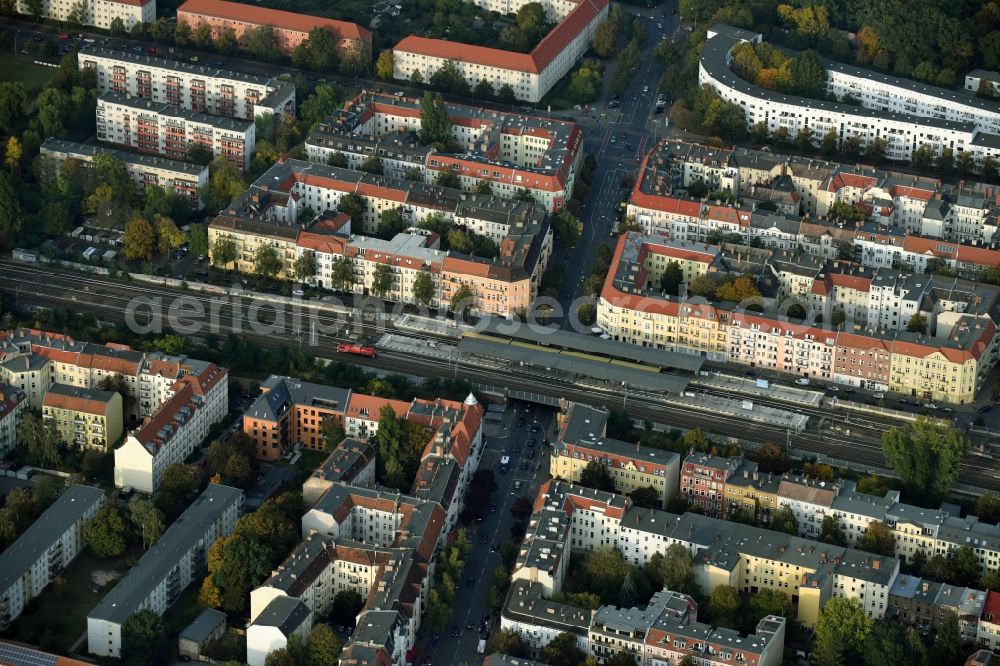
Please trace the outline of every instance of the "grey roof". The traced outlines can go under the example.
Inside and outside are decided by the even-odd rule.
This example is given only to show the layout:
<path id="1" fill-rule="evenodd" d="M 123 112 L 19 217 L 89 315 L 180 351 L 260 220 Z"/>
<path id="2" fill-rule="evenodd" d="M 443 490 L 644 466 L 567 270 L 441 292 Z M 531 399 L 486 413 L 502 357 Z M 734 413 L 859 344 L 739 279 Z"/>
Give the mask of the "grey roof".
<path id="1" fill-rule="evenodd" d="M 663 465 L 679 465 L 680 456 L 676 453 L 611 438 L 604 436 L 606 427 L 607 411 L 578 403 L 572 403 L 563 423 L 563 428 L 558 441 L 554 445 L 556 453 L 561 453 L 567 443 L 580 447 L 640 461 L 646 461 Z"/>
<path id="2" fill-rule="evenodd" d="M 472 354 L 492 357 L 565 372 L 576 376 L 601 379 L 618 382 L 628 382 L 631 386 L 674 393 L 681 393 L 688 384 L 688 379 L 678 376 L 638 370 L 625 366 L 590 359 L 547 351 L 543 349 L 534 350 L 523 347 L 480 339 L 463 337 L 458 346 L 459 354 Z"/>
<path id="3" fill-rule="evenodd" d="M 210 608 L 205 608 L 185 629 L 180 632 L 179 638 L 189 640 L 201 645 L 206 640 L 218 629 L 220 625 L 225 625 L 227 616 L 223 612 Z"/>
<path id="4" fill-rule="evenodd" d="M 485 333 L 567 350 L 588 353 L 636 362 L 658 368 L 669 368 L 697 374 L 705 362 L 700 356 L 659 350 L 562 330 L 552 326 L 546 327 L 530 326 L 516 323 L 497 317 L 489 317 L 476 328 Z"/>
<path id="5" fill-rule="evenodd" d="M 233 505 L 241 502 L 242 490 L 218 484 L 210 484 L 167 530 L 157 542 L 141 557 L 139 561 L 98 604 L 87 617 L 121 624 L 136 611 L 149 595 L 167 576 L 171 570 L 206 534 L 210 526 Z M 204 547 L 206 551 L 211 544 L 205 543 Z"/>
<path id="6" fill-rule="evenodd" d="M 262 392 L 255 400 L 244 415 L 257 419 L 277 420 L 294 405 L 313 406 L 345 413 L 352 390 L 327 385 L 304 382 L 295 378 L 272 375 L 261 386 Z"/>
<path id="7" fill-rule="evenodd" d="M 82 143 L 50 137 L 42 144 L 41 149 L 42 155 L 46 152 L 61 153 L 70 158 L 84 159 L 89 160 L 99 154 L 107 154 L 112 155 L 126 164 L 134 164 L 146 167 L 164 169 L 197 177 L 203 174 L 207 177 L 208 166 L 175 160 L 156 155 L 133 153 L 108 147 Z"/>
<path id="8" fill-rule="evenodd" d="M 311 612 L 307 606 L 299 599 L 286 596 L 278 596 L 269 603 L 253 622 L 254 625 L 276 627 L 287 638 L 307 620 Z"/>
<path id="9" fill-rule="evenodd" d="M 590 627 L 593 611 L 545 599 L 543 595 L 543 585 L 520 579 L 513 582 L 501 612 L 503 616 L 517 621 L 524 621 L 553 628 L 561 632 L 568 632 L 581 636 L 587 635 Z"/>
<path id="10" fill-rule="evenodd" d="M 486 656 L 482 666 L 545 666 L 544 663 L 530 659 L 515 657 L 499 653 L 493 653 Z"/>
<path id="11" fill-rule="evenodd" d="M 0 554 L 0 597 L 19 580 L 55 542 L 61 538 L 85 513 L 104 500 L 104 492 L 98 488 L 75 484 L 69 488 L 11 545 Z"/>

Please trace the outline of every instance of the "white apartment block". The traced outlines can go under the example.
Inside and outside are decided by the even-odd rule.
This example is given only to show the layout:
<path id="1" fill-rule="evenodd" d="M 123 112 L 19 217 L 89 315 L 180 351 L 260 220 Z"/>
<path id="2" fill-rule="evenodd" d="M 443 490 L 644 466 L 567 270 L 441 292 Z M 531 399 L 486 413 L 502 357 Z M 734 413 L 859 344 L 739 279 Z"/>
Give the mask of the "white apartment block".
<path id="1" fill-rule="evenodd" d="M 21 417 L 28 405 L 25 394 L 19 388 L 0 382 L 0 457 L 5 455 L 16 448 L 19 442 L 17 428 L 20 423 Z"/>
<path id="2" fill-rule="evenodd" d="M 119 488 L 130 487 L 140 492 L 151 494 L 158 488 L 164 470 L 173 463 L 182 463 L 187 457 L 207 436 L 211 426 L 224 418 L 228 411 L 228 372 L 211 363 L 201 374 L 184 376 L 171 385 L 168 399 L 158 403 L 159 407 L 142 425 L 127 436 L 122 446 L 115 450 L 114 484 Z"/>
<path id="3" fill-rule="evenodd" d="M 147 186 L 159 187 L 186 197 L 197 210 L 203 206 L 200 197 L 200 191 L 208 182 L 208 167 L 187 162 L 150 155 L 138 154 L 49 137 L 40 148 L 45 178 L 51 181 L 62 174 L 67 162 L 72 160 L 81 165 L 88 166 L 97 154 L 109 154 L 122 161 L 140 193 L 144 194 Z"/>
<path id="4" fill-rule="evenodd" d="M 459 74 L 473 86 L 484 80 L 490 83 L 497 92 L 504 84 L 510 86 L 519 100 L 537 103 L 558 81 L 564 77 L 587 51 L 597 28 L 608 16 L 609 0 L 581 0 L 530 53 L 517 53 L 494 48 L 462 44 L 439 39 L 409 36 L 400 41 L 393 49 L 395 79 L 409 79 L 415 72 L 428 82 L 435 72 L 449 62 L 454 64 Z M 553 16 L 564 10 L 569 3 L 549 4 L 548 13 Z"/>
<path id="5" fill-rule="evenodd" d="M 257 116 L 295 114 L 295 87 L 292 82 L 270 77 L 130 52 L 87 45 L 81 49 L 78 58 L 80 70 L 94 70 L 99 94 L 111 92 L 173 106 L 188 111 L 253 121 Z"/>
<path id="6" fill-rule="evenodd" d="M 75 484 L 67 489 L 17 540 L 0 554 L 0 629 L 5 629 L 18 618 L 27 603 L 40 594 L 49 583 L 63 572 L 84 546 L 82 527 L 98 510 L 105 501 L 104 493 L 98 488 Z"/>
<path id="7" fill-rule="evenodd" d="M 242 510 L 243 494 L 241 490 L 217 484 L 209 484 L 202 493 L 183 513 L 87 616 L 88 653 L 106 657 L 121 657 L 121 626 L 131 615 L 148 608 L 160 616 L 173 604 L 189 584 L 199 580 L 206 567 L 208 550 L 217 539 L 230 535 Z"/>
<path id="8" fill-rule="evenodd" d="M 176 106 L 108 91 L 98 98 L 97 113 L 97 138 L 101 141 L 128 146 L 143 152 L 163 155 L 173 159 L 187 159 L 189 145 L 199 144 L 211 152 L 213 156 L 229 159 L 242 170 L 248 166 L 255 147 L 255 125 L 253 121 L 224 118 L 181 109 Z"/>
<path id="9" fill-rule="evenodd" d="M 1000 137 L 993 133 L 996 104 L 973 98 L 961 102 L 956 93 L 943 92 L 950 98 L 936 97 L 936 105 L 925 101 L 924 95 L 934 96 L 931 86 L 922 86 L 926 89 L 919 95 L 909 88 L 920 86 L 914 83 L 906 88 L 893 85 L 892 78 L 871 72 L 864 74 L 870 79 L 865 86 L 872 109 L 781 94 L 758 87 L 738 77 L 730 68 L 733 47 L 742 42 L 760 43 L 760 34 L 719 24 L 709 29 L 707 42 L 699 57 L 699 83 L 712 86 L 723 100 L 739 105 L 744 109 L 749 126 L 764 122 L 770 132 L 784 126 L 793 138 L 804 127 L 810 127 L 819 138 L 831 130 L 836 131 L 841 141 L 856 136 L 864 146 L 879 137 L 886 142 L 886 156 L 892 160 L 907 161 L 916 148 L 923 145 L 930 146 L 936 154 L 946 147 L 956 153 L 969 152 L 977 159 L 1000 155 Z M 846 87 L 859 77 L 845 73 L 829 73 Z M 880 105 L 912 109 L 905 113 L 881 110 Z M 920 111 L 934 114 L 921 117 Z"/>
<path id="10" fill-rule="evenodd" d="M 41 0 L 40 17 L 56 21 L 69 22 L 72 17 L 82 17 L 81 24 L 109 31 L 115 18 L 121 19 L 125 29 L 130 30 L 137 23 L 151 24 L 156 20 L 156 0 Z M 32 11 L 27 0 L 16 0 L 16 10 L 18 14 L 31 15 Z"/>

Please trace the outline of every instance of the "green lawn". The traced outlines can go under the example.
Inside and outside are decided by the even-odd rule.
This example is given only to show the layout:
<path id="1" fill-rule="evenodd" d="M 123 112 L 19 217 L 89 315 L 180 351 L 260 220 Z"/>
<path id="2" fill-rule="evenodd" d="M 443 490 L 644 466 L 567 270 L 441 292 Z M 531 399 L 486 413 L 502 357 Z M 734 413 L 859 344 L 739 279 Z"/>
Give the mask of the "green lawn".
<path id="1" fill-rule="evenodd" d="M 94 571 L 103 570 L 124 574 L 127 570 L 125 557 L 114 560 L 99 560 L 86 549 L 70 565 L 63 574 L 47 587 L 40 596 L 31 601 L 18 619 L 4 634 L 17 640 L 64 654 L 86 630 L 86 616 L 117 581 L 110 582 L 101 587 L 93 586 L 91 575 Z"/>
<path id="2" fill-rule="evenodd" d="M 9 82 L 21 82 L 30 90 L 40 90 L 49 84 L 57 69 L 38 65 L 26 61 L 5 56 L 0 58 L 0 81 Z"/>

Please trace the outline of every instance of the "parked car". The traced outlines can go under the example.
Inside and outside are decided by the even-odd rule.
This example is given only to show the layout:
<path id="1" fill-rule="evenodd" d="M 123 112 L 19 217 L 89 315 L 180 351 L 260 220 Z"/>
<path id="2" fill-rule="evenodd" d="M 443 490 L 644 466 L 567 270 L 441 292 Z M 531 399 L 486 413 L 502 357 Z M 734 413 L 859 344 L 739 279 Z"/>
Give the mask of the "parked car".
<path id="1" fill-rule="evenodd" d="M 882 400 L 885 398 L 885 394 L 880 392 L 878 392 L 873 394 L 873 397 L 878 400 Z"/>
<path id="2" fill-rule="evenodd" d="M 807 386 L 810 384 L 810 380 L 807 378 L 803 377 L 795 380 L 795 384 L 798 385 L 803 386 Z"/>
<path id="3" fill-rule="evenodd" d="M 977 410 L 977 414 L 978 413 L 982 414 L 990 412 L 992 410 L 992 406 L 990 405 L 984 405 Z"/>

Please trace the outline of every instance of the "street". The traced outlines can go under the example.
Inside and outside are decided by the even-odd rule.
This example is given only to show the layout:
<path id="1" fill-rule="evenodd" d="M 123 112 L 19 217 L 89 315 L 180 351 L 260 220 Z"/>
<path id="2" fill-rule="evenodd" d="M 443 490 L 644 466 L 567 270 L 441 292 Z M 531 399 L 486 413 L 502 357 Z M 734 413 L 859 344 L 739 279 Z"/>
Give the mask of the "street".
<path id="1" fill-rule="evenodd" d="M 554 413 L 552 409 L 512 401 L 508 405 L 502 424 L 486 425 L 487 446 L 479 467 L 494 471 L 497 487 L 492 500 L 496 506 L 496 512 L 485 511 L 481 524 L 469 529 L 469 538 L 473 545 L 460 580 L 456 581 L 457 589 L 452 618 L 430 653 L 433 664 L 475 663 L 478 659 L 479 626 L 483 615 L 490 614 L 489 635 L 499 630 L 499 615 L 490 611 L 487 598 L 493 583 L 493 570 L 502 564 L 499 549 L 493 550 L 493 544 L 502 545 L 511 539 L 510 531 L 515 521 L 509 512 L 512 504 L 519 495 L 534 501 L 540 486 L 548 477 L 548 447 L 541 442 L 544 437 L 554 438 Z M 510 455 L 509 472 L 500 473 L 500 457 Z M 533 437 L 536 441 L 533 457 L 528 457 L 527 441 Z M 531 433 L 526 429 L 536 422 L 540 432 Z M 467 587 L 468 578 L 474 579 L 474 588 Z M 453 628 L 459 630 L 458 638 L 452 638 Z M 527 462 L 528 470 L 521 470 L 522 462 Z M 523 427 L 517 427 L 518 419 L 523 419 Z M 465 627 L 470 623 L 476 628 L 471 631 Z M 519 454 L 512 453 L 515 446 L 520 448 Z M 518 481 L 521 488 L 515 490 Z M 524 412 L 526 405 L 531 411 Z"/>

